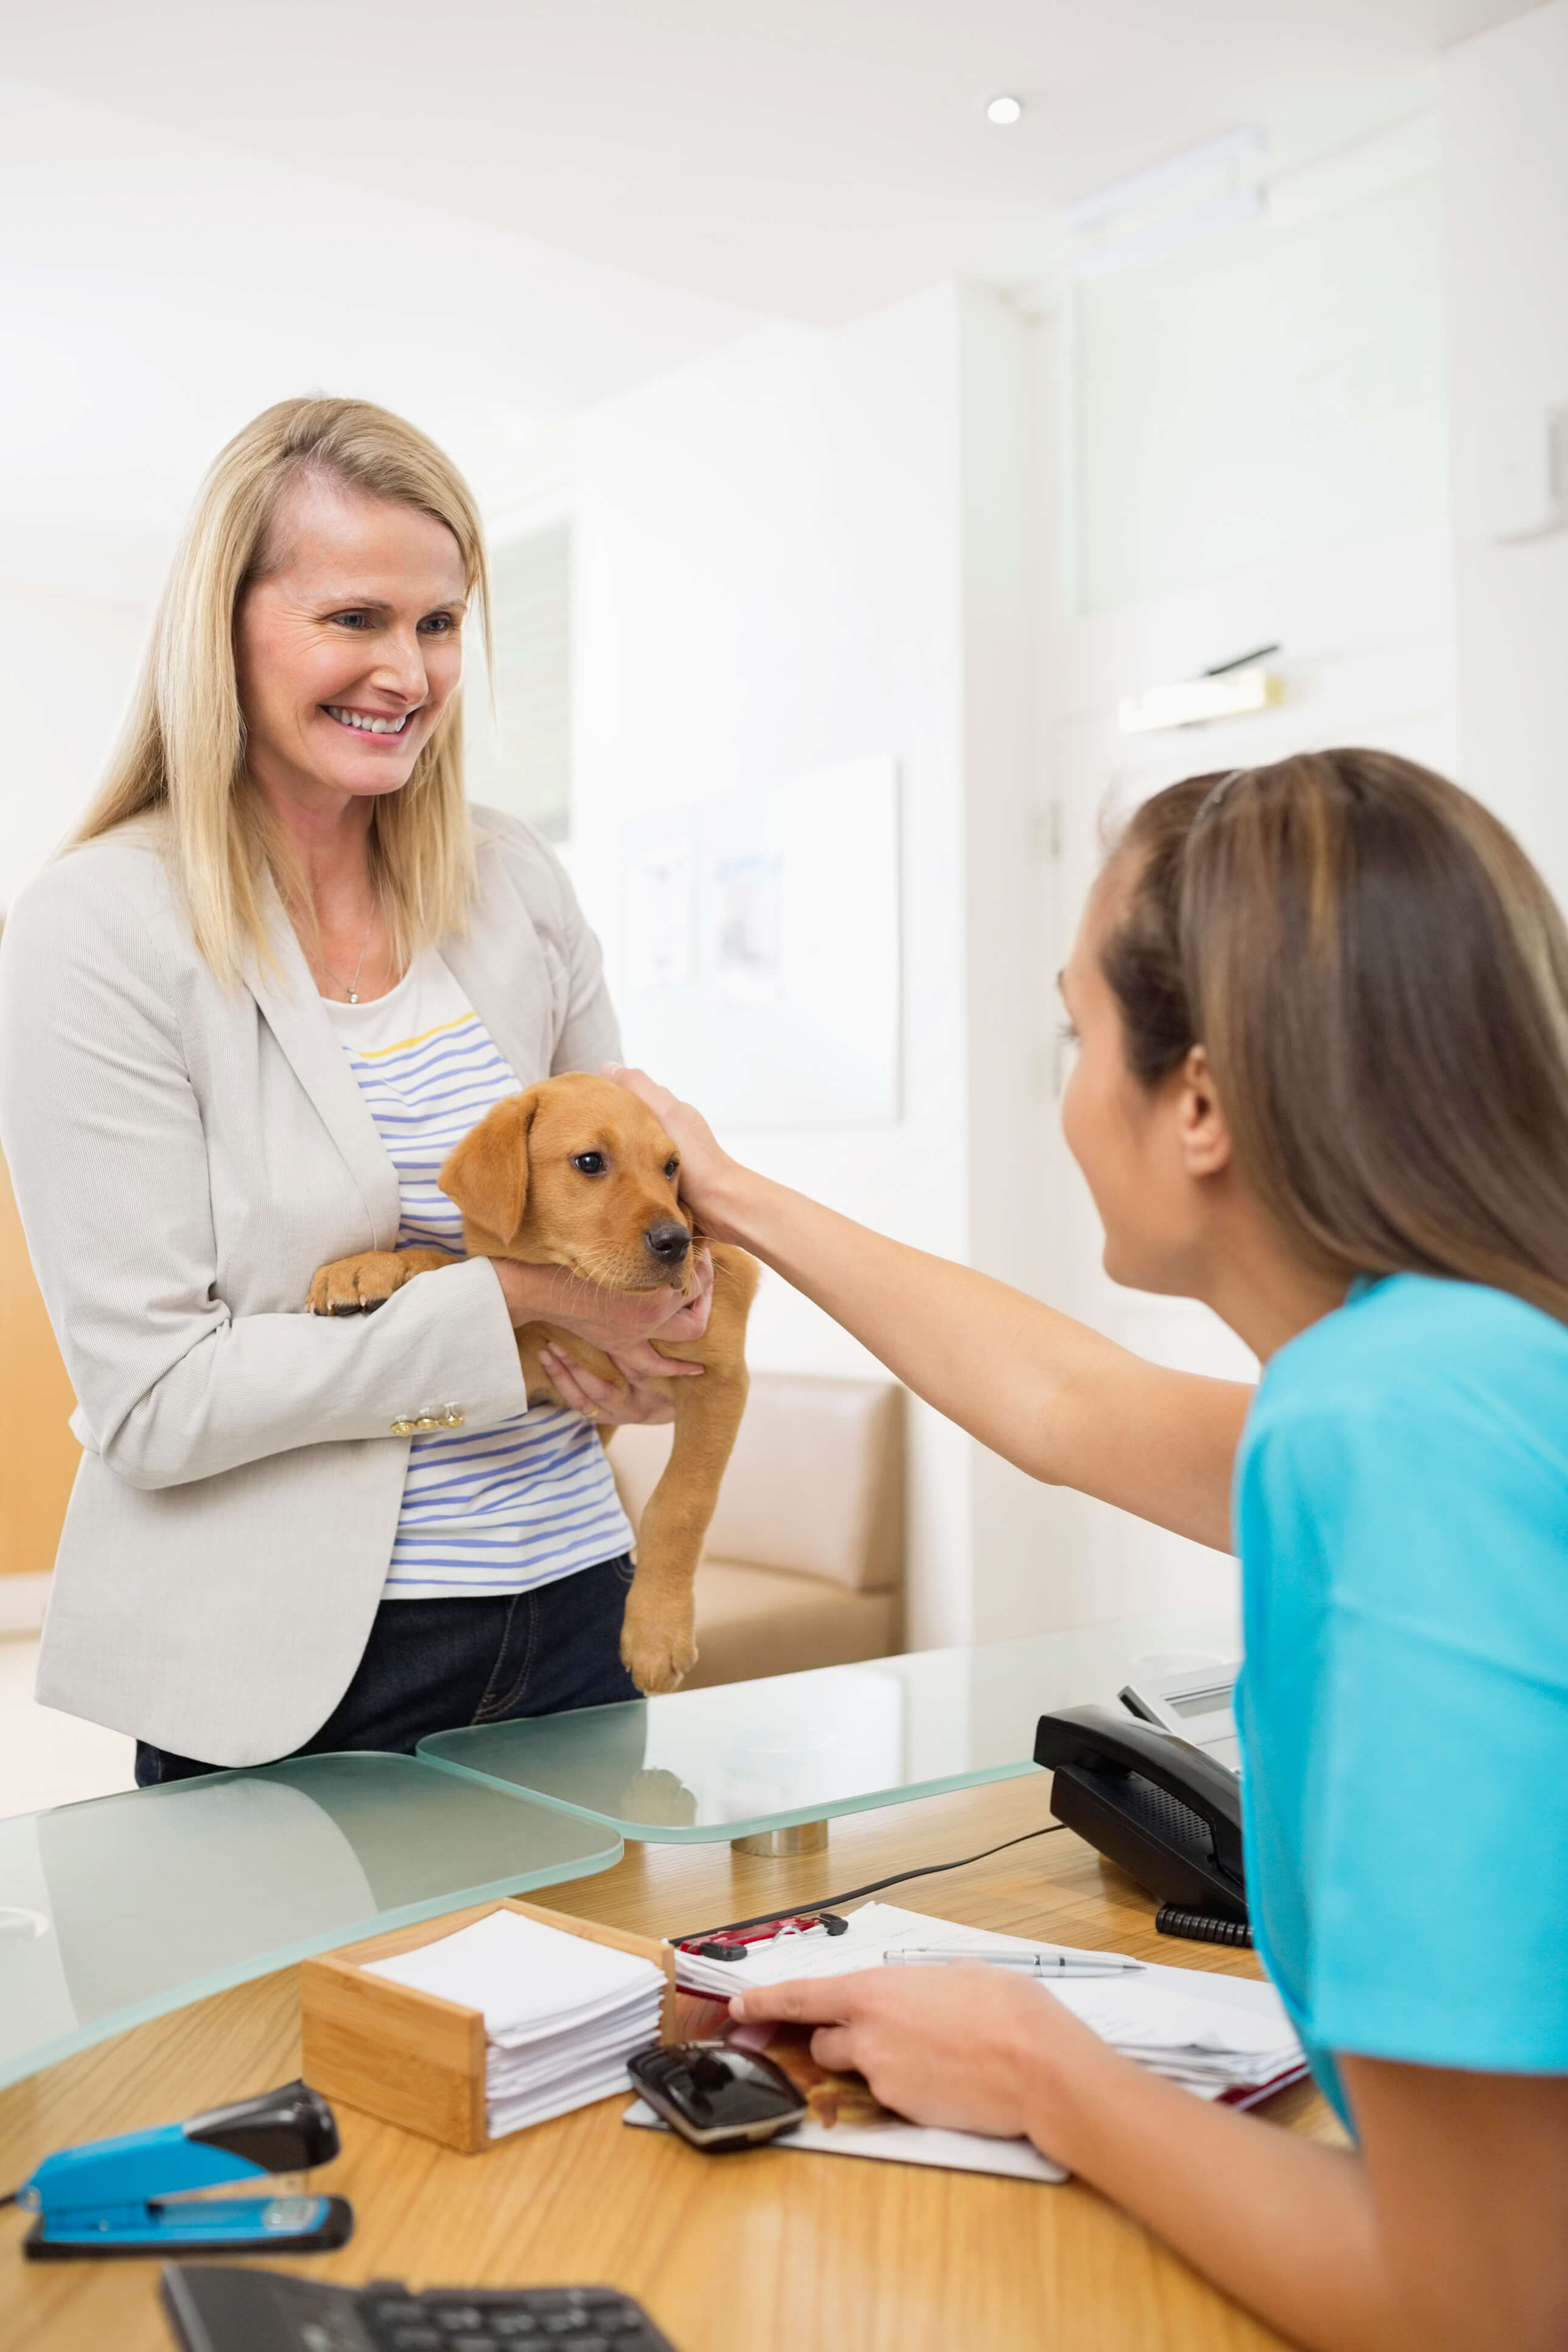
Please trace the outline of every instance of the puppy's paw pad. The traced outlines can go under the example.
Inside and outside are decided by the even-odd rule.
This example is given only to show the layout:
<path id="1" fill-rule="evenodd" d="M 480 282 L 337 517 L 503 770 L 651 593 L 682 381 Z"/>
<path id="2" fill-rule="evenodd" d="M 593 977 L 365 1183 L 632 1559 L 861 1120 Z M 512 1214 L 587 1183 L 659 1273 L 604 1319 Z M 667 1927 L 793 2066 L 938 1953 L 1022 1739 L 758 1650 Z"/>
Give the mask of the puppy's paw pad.
<path id="1" fill-rule="evenodd" d="M 674 1691 L 697 1662 L 698 1649 L 689 1627 L 669 1630 L 626 1626 L 621 1643 L 622 1662 L 644 1695 L 662 1695 Z"/>
<path id="2" fill-rule="evenodd" d="M 307 1308 L 311 1314 L 339 1316 L 369 1313 L 382 1305 L 409 1278 L 408 1267 L 399 1265 L 397 1252 L 363 1253 L 333 1262 L 320 1269 L 313 1278 L 307 1296 Z"/>

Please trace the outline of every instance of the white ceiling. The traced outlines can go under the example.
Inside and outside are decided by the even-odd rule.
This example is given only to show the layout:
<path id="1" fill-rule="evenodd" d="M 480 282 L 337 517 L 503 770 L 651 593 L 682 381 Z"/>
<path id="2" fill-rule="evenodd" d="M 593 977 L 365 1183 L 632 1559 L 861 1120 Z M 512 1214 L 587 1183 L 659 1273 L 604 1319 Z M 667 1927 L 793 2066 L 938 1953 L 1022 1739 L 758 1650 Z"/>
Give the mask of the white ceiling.
<path id="1" fill-rule="evenodd" d="M 143 600 L 159 578 L 182 514 L 208 460 L 238 426 L 269 402 L 312 388 L 369 395 L 410 415 L 452 451 L 494 520 L 535 494 L 548 476 L 565 418 L 750 328 L 752 314 L 630 276 L 416 203 L 339 183 L 30 86 L 0 81 L 0 576 L 44 589 Z"/>
<path id="2" fill-rule="evenodd" d="M 952 273 L 1020 279 L 1037 270 L 1055 209 L 1098 185 L 1238 121 L 1263 121 L 1283 141 L 1311 140 L 1352 91 L 1396 82 L 1449 43 L 1520 13 L 1520 0 L 49 0 L 42 7 L 8 0 L 4 56 L 7 72 L 64 94 L 502 230 L 721 304 L 833 323 Z M 329 237 L 307 299 L 403 301 L 421 294 L 430 258 L 409 267 L 395 240 L 346 251 Z M 984 100 L 1003 89 L 1026 100 L 1025 121 L 1009 131 L 985 122 Z"/>
<path id="3" fill-rule="evenodd" d="M 453 450 L 494 520 L 536 496 L 572 415 L 782 314 L 829 327 L 950 275 L 1026 287 L 1060 251 L 1062 204 L 1236 122 L 1265 124 L 1284 164 L 1423 103 L 1439 47 L 1518 13 L 1515 0 L 0 0 L 6 73 L 0 84 L 0 573 L 37 590 L 146 599 L 205 464 L 243 420 L 270 401 L 309 388 L 363 393 L 411 415 Z M 1005 89 L 1027 104 L 1016 130 L 989 126 L 983 101 Z"/>

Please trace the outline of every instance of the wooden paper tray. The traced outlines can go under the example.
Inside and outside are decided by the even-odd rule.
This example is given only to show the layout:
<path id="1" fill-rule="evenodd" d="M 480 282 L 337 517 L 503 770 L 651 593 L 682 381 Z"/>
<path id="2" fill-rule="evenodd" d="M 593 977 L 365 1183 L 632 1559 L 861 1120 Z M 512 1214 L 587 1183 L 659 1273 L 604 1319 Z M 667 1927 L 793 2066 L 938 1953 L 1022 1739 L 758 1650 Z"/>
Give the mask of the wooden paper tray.
<path id="1" fill-rule="evenodd" d="M 499 1910 L 508 1910 L 592 1942 L 653 1960 L 666 1975 L 659 2039 L 676 2040 L 674 1954 L 666 1943 L 563 1914 L 515 1898 L 502 1898 L 380 1936 L 301 1963 L 301 2029 L 303 2077 L 327 2097 L 467 2153 L 490 2146 L 487 2126 L 485 2026 L 480 2011 L 367 1972 L 367 1965 L 419 1948 Z"/>

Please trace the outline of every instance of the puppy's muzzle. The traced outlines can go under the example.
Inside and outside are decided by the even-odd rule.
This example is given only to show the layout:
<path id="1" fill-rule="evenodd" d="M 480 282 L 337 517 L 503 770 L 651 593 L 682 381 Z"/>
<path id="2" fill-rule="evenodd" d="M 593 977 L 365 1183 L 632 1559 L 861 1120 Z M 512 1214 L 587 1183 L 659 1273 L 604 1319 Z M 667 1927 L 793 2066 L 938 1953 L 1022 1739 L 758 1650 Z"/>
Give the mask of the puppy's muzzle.
<path id="1" fill-rule="evenodd" d="M 673 1275 L 682 1268 L 690 1250 L 690 1236 L 685 1225 L 676 1221 L 668 1221 L 654 1225 L 644 1232 L 645 1245 L 660 1269 Z"/>

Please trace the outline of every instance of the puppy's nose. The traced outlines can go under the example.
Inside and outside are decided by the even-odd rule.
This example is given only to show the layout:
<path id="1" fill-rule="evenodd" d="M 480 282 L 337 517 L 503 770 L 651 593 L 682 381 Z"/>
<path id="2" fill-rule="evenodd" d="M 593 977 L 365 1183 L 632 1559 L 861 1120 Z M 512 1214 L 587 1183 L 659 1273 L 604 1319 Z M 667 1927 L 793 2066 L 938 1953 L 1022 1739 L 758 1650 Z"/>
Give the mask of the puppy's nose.
<path id="1" fill-rule="evenodd" d="M 661 1266 L 672 1270 L 681 1265 L 690 1249 L 690 1236 L 685 1225 L 676 1221 L 668 1221 L 657 1224 L 647 1230 L 644 1236 L 646 1245 Z"/>

